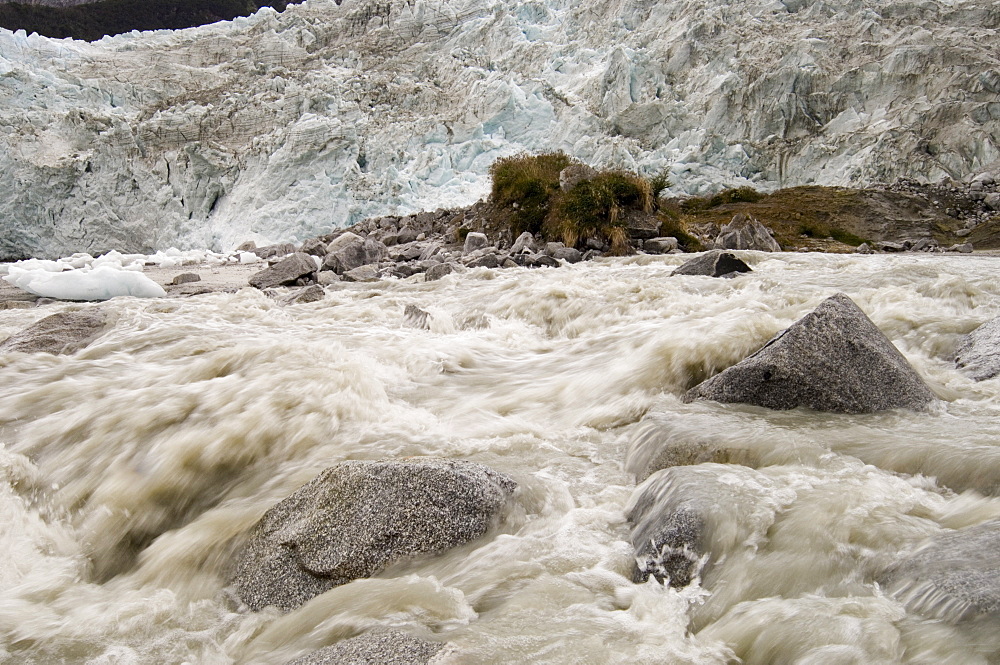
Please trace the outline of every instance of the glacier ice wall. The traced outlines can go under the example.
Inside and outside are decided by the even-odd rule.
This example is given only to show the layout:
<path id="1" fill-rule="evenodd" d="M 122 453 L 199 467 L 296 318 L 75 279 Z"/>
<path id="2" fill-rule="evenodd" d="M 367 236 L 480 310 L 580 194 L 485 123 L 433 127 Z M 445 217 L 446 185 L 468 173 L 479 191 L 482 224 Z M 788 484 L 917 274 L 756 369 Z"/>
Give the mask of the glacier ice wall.
<path id="1" fill-rule="evenodd" d="M 280 14 L 267 8 L 248 18 L 175 32 L 131 33 L 89 44 L 0 31 L 0 258 L 103 250 L 148 251 L 173 246 L 226 250 L 245 240 L 296 240 L 373 215 L 471 203 L 486 192 L 488 166 L 496 157 L 524 150 L 563 150 L 591 163 L 650 172 L 670 167 L 677 191 L 695 192 L 750 181 L 764 188 L 810 183 L 853 186 L 905 176 L 929 181 L 962 176 L 1000 160 L 1000 5 L 990 0 L 619 0 L 583 4 L 562 0 L 309 0 Z"/>

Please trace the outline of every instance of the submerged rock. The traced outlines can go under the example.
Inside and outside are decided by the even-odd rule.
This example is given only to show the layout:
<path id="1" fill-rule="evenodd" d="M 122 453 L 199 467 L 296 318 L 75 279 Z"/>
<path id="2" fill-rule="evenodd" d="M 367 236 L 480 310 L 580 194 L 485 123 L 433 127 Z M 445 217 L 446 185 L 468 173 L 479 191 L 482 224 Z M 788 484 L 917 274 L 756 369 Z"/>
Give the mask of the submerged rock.
<path id="1" fill-rule="evenodd" d="M 636 555 L 632 576 L 634 582 L 644 582 L 651 576 L 672 587 L 679 588 L 690 584 L 696 576 L 709 574 L 715 561 L 752 541 L 754 534 L 766 529 L 773 520 L 773 515 L 765 505 L 765 497 L 772 485 L 761 473 L 738 465 L 702 464 L 697 466 L 676 467 L 657 472 L 636 488 L 626 508 L 626 517 L 632 525 L 631 540 Z"/>
<path id="2" fill-rule="evenodd" d="M 54 354 L 68 354 L 84 348 L 95 340 L 105 331 L 108 321 L 107 314 L 100 309 L 93 308 L 72 312 L 63 312 L 44 318 L 0 343 L 0 352 L 18 352 L 29 353 L 42 352 Z"/>
<path id="3" fill-rule="evenodd" d="M 268 511 L 255 527 L 235 566 L 232 582 L 240 598 L 254 611 L 270 605 L 289 610 L 338 585 L 375 574 L 392 563 L 420 554 L 437 554 L 483 536 L 517 486 L 509 477 L 477 463 L 433 458 L 392 461 L 346 461 L 328 469 Z"/>
<path id="4" fill-rule="evenodd" d="M 424 665 L 443 648 L 444 644 L 420 639 L 399 631 L 369 632 L 368 633 L 345 640 L 289 662 L 285 665 Z"/>
<path id="5" fill-rule="evenodd" d="M 317 284 L 299 289 L 288 295 L 280 301 L 282 305 L 290 305 L 311 303 L 323 300 L 325 296 L 325 291 L 323 287 Z"/>
<path id="6" fill-rule="evenodd" d="M 674 270 L 670 275 L 698 275 L 716 277 L 730 277 L 740 273 L 753 271 L 748 265 L 732 253 L 719 250 L 711 250 L 697 257 L 690 259 Z"/>
<path id="7" fill-rule="evenodd" d="M 283 285 L 292 284 L 302 277 L 317 271 L 317 265 L 312 256 L 298 251 L 286 257 L 276 264 L 257 273 L 249 279 L 249 284 L 259 289 L 272 288 Z"/>
<path id="8" fill-rule="evenodd" d="M 727 403 L 747 403 L 774 409 L 790 409 L 803 406 L 817 410 L 846 413 L 866 413 L 897 408 L 921 409 L 934 399 L 930 390 L 902 355 L 850 298 L 843 294 L 837 294 L 824 301 L 812 312 L 775 337 L 756 353 L 700 384 L 686 393 L 684 400 L 707 399 Z"/>
<path id="9" fill-rule="evenodd" d="M 419 329 L 428 330 L 430 329 L 429 319 L 431 318 L 429 313 L 412 304 L 407 304 L 404 310 L 404 317 L 403 321 L 405 326 Z"/>
<path id="10" fill-rule="evenodd" d="M 904 558 L 881 575 L 878 581 L 912 611 L 932 618 L 954 622 L 980 615 L 1000 616 L 1000 519 L 938 537 Z"/>
<path id="11" fill-rule="evenodd" d="M 976 381 L 981 381 L 992 378 L 1000 374 L 1000 318 L 996 318 L 985 323 L 964 338 L 957 351 L 955 361 L 957 367 L 969 374 Z"/>

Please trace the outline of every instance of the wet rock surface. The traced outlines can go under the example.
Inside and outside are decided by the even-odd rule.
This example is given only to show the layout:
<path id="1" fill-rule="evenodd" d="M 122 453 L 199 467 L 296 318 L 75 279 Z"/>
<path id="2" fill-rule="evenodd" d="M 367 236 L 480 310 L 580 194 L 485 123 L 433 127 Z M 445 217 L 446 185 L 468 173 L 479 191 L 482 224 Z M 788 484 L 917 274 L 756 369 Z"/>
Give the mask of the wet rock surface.
<path id="1" fill-rule="evenodd" d="M 695 387 L 684 396 L 684 400 L 707 399 L 727 403 L 745 403 L 775 409 L 806 407 L 817 410 L 846 413 L 866 413 L 897 408 L 921 409 L 935 399 L 929 389 L 902 355 L 850 298 L 838 293 L 824 301 L 812 312 L 775 337 L 756 353 Z"/>
<path id="2" fill-rule="evenodd" d="M 11 352 L 65 354 L 72 353 L 87 346 L 105 332 L 108 324 L 107 313 L 97 308 L 70 312 L 62 312 L 42 319 L 26 329 L 12 336 L 0 343 L 0 353 Z"/>
<path id="3" fill-rule="evenodd" d="M 934 538 L 880 575 L 879 582 L 912 611 L 934 618 L 949 621 L 959 621 L 981 615 L 1000 616 L 1000 522 L 996 520 Z"/>
<path id="4" fill-rule="evenodd" d="M 674 270 L 670 275 L 697 275 L 715 277 L 730 277 L 741 273 L 753 271 L 747 264 L 730 252 L 719 250 L 711 250 L 686 262 Z"/>
<path id="5" fill-rule="evenodd" d="M 349 639 L 286 663 L 286 665 L 425 665 L 443 648 L 443 644 L 420 639 L 399 631 L 387 631 L 383 632 L 372 632 Z"/>
<path id="6" fill-rule="evenodd" d="M 957 349 L 955 361 L 957 367 L 972 376 L 973 380 L 980 381 L 992 378 L 1000 374 L 1000 317 L 985 323 L 964 338 Z"/>
<path id="7" fill-rule="evenodd" d="M 285 609 L 292 609 L 333 587 L 377 573 L 390 564 L 416 555 L 440 553 L 483 536 L 517 486 L 506 476 L 478 463 L 432 458 L 397 461 L 347 461 L 330 468 L 269 510 L 254 528 L 235 566 L 232 582 L 240 598 L 254 611 L 270 605 Z"/>

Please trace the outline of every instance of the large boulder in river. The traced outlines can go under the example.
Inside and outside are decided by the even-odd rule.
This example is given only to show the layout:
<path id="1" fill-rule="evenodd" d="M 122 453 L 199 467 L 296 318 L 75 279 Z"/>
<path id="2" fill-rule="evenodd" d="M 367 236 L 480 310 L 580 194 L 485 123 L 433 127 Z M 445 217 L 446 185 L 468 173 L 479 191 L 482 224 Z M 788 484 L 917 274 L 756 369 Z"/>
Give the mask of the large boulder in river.
<path id="1" fill-rule="evenodd" d="M 424 640 L 399 631 L 375 631 L 342 641 L 286 663 L 288 665 L 425 665 L 444 647 L 442 643 Z"/>
<path id="2" fill-rule="evenodd" d="M 1000 374 L 1000 318 L 996 318 L 985 323 L 964 338 L 957 350 L 955 360 L 956 366 L 972 376 L 973 380 L 980 381 L 992 378 Z"/>
<path id="3" fill-rule="evenodd" d="M 254 611 L 269 605 L 289 610 L 336 586 L 373 575 L 396 561 L 423 554 L 436 554 L 484 536 L 517 485 L 506 476 L 478 463 L 434 458 L 393 461 L 346 461 L 330 468 L 269 510 L 254 528 L 236 564 L 232 582 L 240 598 Z"/>
<path id="4" fill-rule="evenodd" d="M 58 313 L 42 319 L 25 329 L 0 343 L 0 353 L 9 352 L 65 354 L 74 352 L 85 347 L 106 331 L 108 320 L 107 313 L 97 307 L 78 311 Z"/>
<path id="5" fill-rule="evenodd" d="M 995 520 L 977 526 L 963 529 L 935 538 L 892 566 L 879 577 L 880 584 L 912 611 L 935 619 L 953 622 L 982 615 L 1000 616 L 1000 520 Z"/>
<path id="6" fill-rule="evenodd" d="M 935 399 L 930 390 L 902 355 L 850 298 L 843 294 L 836 294 L 821 303 L 816 309 L 775 337 L 757 352 L 688 391 L 684 400 L 706 399 L 727 403 L 745 403 L 776 409 L 806 407 L 820 411 L 847 413 L 866 413 L 898 408 L 921 409 Z"/>
<path id="7" fill-rule="evenodd" d="M 323 269 L 332 270 L 338 274 L 344 274 L 354 269 L 364 265 L 376 264 L 389 256 L 389 250 L 385 244 L 373 237 L 362 238 L 352 233 L 348 232 L 333 240 L 327 247 L 328 252 L 324 260 Z"/>
<path id="8" fill-rule="evenodd" d="M 744 262 L 732 253 L 719 250 L 711 250 L 687 261 L 673 271 L 670 276 L 681 275 L 694 275 L 716 277 L 733 277 L 740 273 L 751 272 L 751 268 Z"/>

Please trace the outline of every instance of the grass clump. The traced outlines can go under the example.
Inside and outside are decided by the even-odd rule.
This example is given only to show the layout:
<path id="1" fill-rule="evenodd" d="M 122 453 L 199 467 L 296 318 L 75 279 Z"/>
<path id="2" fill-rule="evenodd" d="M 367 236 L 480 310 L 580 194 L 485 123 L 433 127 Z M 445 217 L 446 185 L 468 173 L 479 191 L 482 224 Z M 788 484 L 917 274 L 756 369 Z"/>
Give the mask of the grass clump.
<path id="1" fill-rule="evenodd" d="M 514 236 L 526 231 L 537 233 L 541 231 L 543 223 L 550 211 L 552 197 L 559 192 L 559 176 L 561 171 L 574 161 L 562 152 L 536 155 L 521 154 L 496 160 L 490 167 L 490 175 L 492 179 L 491 201 L 498 206 L 515 208 L 511 225 Z"/>
<path id="2" fill-rule="evenodd" d="M 671 183 L 664 173 L 654 177 L 651 181 L 635 174 L 622 171 L 595 171 L 564 154 L 559 152 L 536 155 L 521 154 L 497 160 L 491 167 L 492 186 L 490 200 L 508 219 L 512 238 L 527 230 L 548 240 L 560 240 L 568 246 L 579 246 L 592 237 L 610 244 L 613 253 L 624 254 L 629 252 L 629 213 L 650 214 L 655 207 L 656 196 Z M 560 174 L 569 166 L 579 167 L 582 174 L 575 184 L 565 183 L 568 189 L 561 189 Z"/>
<path id="3" fill-rule="evenodd" d="M 600 172 L 592 178 L 580 182 L 559 196 L 546 223 L 547 235 L 558 235 L 567 246 L 575 246 L 588 238 L 597 237 L 607 242 L 615 254 L 627 254 L 629 243 L 626 215 L 629 209 L 649 213 L 654 205 L 651 184 L 640 176 L 620 171 Z"/>

